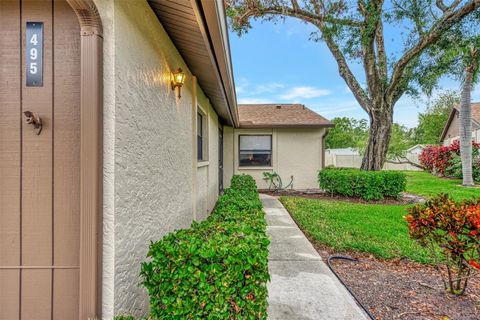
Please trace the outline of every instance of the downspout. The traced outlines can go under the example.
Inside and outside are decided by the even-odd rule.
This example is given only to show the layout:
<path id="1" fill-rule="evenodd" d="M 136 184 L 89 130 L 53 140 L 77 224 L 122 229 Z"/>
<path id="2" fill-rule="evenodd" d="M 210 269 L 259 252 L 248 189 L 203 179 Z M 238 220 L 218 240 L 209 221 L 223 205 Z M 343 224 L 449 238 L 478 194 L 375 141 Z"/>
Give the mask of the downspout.
<path id="1" fill-rule="evenodd" d="M 192 93 L 193 97 L 192 102 L 192 151 L 193 149 L 192 166 L 193 177 L 192 182 L 192 193 L 193 197 L 192 202 L 192 208 L 193 220 L 197 222 L 197 183 L 198 169 L 197 165 L 198 161 L 197 156 L 198 152 L 197 148 L 198 148 L 196 137 L 197 133 L 197 112 L 198 112 L 197 108 L 198 104 L 197 93 L 197 77 L 193 75 L 192 80 L 192 86 L 193 84 Z"/>
<path id="2" fill-rule="evenodd" d="M 81 88 L 80 115 L 81 138 L 80 149 L 81 153 L 80 162 L 80 238 L 79 303 L 79 319 L 94 319 L 101 313 L 102 297 L 101 293 L 102 247 L 103 170 L 103 32 L 101 19 L 93 0 L 66 0 L 76 14 L 80 25 L 81 38 Z"/>
<path id="3" fill-rule="evenodd" d="M 322 136 L 321 142 L 322 144 L 322 154 L 321 165 L 321 169 L 324 169 L 325 167 L 325 139 L 329 132 L 329 129 L 327 128 L 325 128 L 325 131 L 323 135 Z"/>

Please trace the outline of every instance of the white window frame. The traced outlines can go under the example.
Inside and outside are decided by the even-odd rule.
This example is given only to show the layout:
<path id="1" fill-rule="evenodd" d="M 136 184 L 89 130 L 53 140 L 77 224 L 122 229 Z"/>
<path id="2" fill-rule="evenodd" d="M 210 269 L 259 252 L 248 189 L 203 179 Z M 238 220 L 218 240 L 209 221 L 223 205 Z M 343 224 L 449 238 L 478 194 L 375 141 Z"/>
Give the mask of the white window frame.
<path id="1" fill-rule="evenodd" d="M 196 123 L 195 137 L 196 139 L 197 153 L 195 156 L 197 160 L 198 163 L 206 163 L 209 159 L 208 144 L 209 138 L 208 134 L 209 130 L 208 129 L 208 115 L 200 105 L 197 105 L 196 120 L 195 125 Z M 198 154 L 198 150 L 199 146 L 198 141 L 198 118 L 199 114 L 202 118 L 202 155 L 201 159 L 199 159 Z"/>

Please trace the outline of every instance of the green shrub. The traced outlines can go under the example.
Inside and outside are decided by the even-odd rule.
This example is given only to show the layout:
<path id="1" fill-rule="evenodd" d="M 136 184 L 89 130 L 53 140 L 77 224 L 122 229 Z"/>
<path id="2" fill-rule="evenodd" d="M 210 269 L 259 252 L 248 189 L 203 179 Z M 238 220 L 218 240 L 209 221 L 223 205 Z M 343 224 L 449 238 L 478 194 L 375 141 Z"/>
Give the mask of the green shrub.
<path id="1" fill-rule="evenodd" d="M 452 201 L 447 194 L 441 194 L 422 205 L 418 205 L 407 209 L 408 213 L 405 217 L 411 238 L 417 240 L 420 244 L 429 249 L 442 278 L 445 290 L 456 295 L 464 294 L 470 277 L 480 270 L 480 199 L 474 200 L 465 200 L 461 202 Z"/>
<path id="2" fill-rule="evenodd" d="M 149 320 L 146 318 L 137 318 L 133 316 L 129 315 L 118 315 L 114 317 L 113 320 Z"/>
<path id="3" fill-rule="evenodd" d="M 397 171 L 365 171 L 356 169 L 344 168 L 325 168 L 319 172 L 318 177 L 320 188 L 330 193 L 350 197 L 360 198 L 368 201 L 384 199 L 386 197 L 392 197 L 398 200 L 401 196 L 401 192 L 406 190 L 406 177 L 404 173 Z"/>
<path id="4" fill-rule="evenodd" d="M 445 169 L 444 174 L 446 177 L 450 177 L 460 179 L 462 179 L 463 175 L 462 168 L 462 163 L 461 158 L 459 154 L 453 154 L 449 160 Z M 472 174 L 473 178 L 476 182 L 480 182 L 480 150 L 477 148 L 472 148 Z"/>
<path id="5" fill-rule="evenodd" d="M 230 188 L 225 191 L 218 201 L 217 206 L 208 219 L 200 223 L 193 223 L 190 229 L 179 230 L 169 234 L 159 241 L 151 244 L 148 254 L 148 261 L 142 264 L 141 276 L 150 296 L 151 316 L 156 319 L 267 319 L 267 291 L 266 284 L 269 279 L 268 268 L 268 250 L 269 240 L 266 234 L 266 223 L 255 182 L 251 176 L 233 176 Z"/>

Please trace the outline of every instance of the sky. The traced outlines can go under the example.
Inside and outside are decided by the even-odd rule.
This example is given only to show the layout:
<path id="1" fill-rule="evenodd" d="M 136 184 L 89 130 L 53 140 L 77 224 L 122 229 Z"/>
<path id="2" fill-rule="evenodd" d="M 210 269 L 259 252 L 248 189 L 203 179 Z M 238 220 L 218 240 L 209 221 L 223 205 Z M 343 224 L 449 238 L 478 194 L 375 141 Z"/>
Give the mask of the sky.
<path id="1" fill-rule="evenodd" d="M 315 30 L 312 26 L 288 17 L 284 23 L 279 23 L 251 21 L 253 28 L 246 34 L 239 38 L 236 33 L 229 33 L 238 103 L 301 103 L 329 119 L 336 117 L 368 118 L 367 114 L 361 108 L 339 74 L 336 62 L 323 42 L 314 42 L 309 40 L 310 33 Z M 396 104 L 394 116 L 394 121 L 411 128 L 417 125 L 418 113 L 424 111 L 429 98 L 425 96 L 414 99 L 404 95 Z M 401 37 L 393 27 L 386 27 L 385 34 L 387 49 L 394 53 L 401 48 Z M 461 83 L 452 79 L 445 78 L 440 81 L 440 88 L 433 94 L 433 98 L 440 92 L 444 90 L 460 90 Z M 472 101 L 480 101 L 480 85 L 476 85 L 472 94 Z M 357 75 L 363 74 L 362 65 L 350 65 L 353 72 Z"/>

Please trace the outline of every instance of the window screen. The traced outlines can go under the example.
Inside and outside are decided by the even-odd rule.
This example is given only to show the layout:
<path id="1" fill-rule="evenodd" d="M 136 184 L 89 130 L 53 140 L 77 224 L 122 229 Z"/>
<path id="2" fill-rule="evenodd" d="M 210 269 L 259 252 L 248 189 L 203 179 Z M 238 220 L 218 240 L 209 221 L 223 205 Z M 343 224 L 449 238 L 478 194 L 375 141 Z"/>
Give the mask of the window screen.
<path id="1" fill-rule="evenodd" d="M 271 135 L 239 135 L 239 166 L 272 166 L 272 139 Z"/>
<path id="2" fill-rule="evenodd" d="M 203 147 L 203 115 L 199 113 L 197 115 L 197 160 L 204 160 Z"/>

